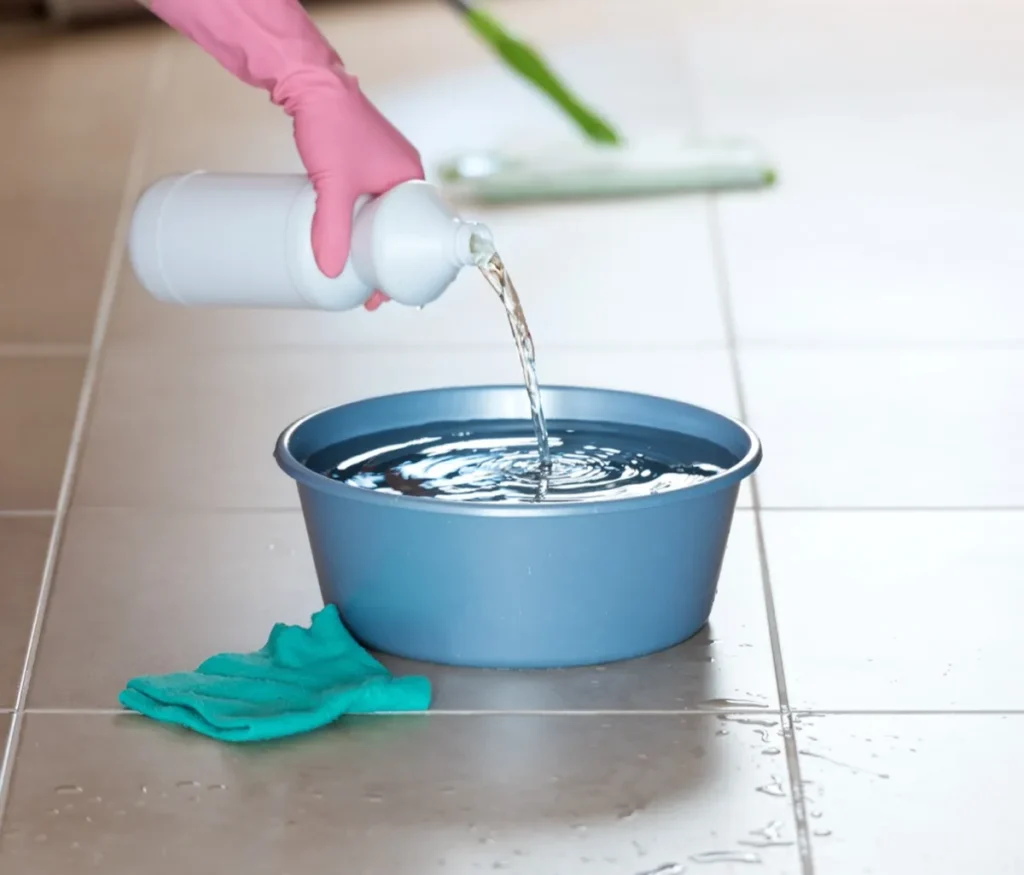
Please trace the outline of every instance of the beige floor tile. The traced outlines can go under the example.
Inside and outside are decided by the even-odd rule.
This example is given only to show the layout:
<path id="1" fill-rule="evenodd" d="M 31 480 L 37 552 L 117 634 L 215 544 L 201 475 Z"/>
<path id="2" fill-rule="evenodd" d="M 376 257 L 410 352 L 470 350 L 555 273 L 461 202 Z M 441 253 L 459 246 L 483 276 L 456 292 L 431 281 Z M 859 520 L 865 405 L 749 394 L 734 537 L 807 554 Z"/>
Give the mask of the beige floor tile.
<path id="1" fill-rule="evenodd" d="M 88 343 L 91 338 L 120 206 L 120 193 L 115 190 L 107 196 L 71 196 L 0 198 L 0 224 L 4 229 L 0 242 L 0 343 Z"/>
<path id="2" fill-rule="evenodd" d="M 74 497 L 78 506 L 142 506 L 228 508 L 281 508 L 298 506 L 294 486 L 278 469 L 270 455 L 278 434 L 293 420 L 322 407 L 391 392 L 451 385 L 521 383 L 522 376 L 511 343 L 504 348 L 433 350 L 346 350 L 193 352 L 111 351 L 106 357 Z M 538 363 L 543 382 L 635 390 L 675 397 L 733 414 L 735 403 L 727 355 L 718 351 L 607 351 L 548 348 Z"/>
<path id="3" fill-rule="evenodd" d="M 439 160 L 473 149 L 501 150 L 519 148 L 531 150 L 579 142 L 579 134 L 570 121 L 491 58 L 477 66 L 420 76 L 378 87 L 367 84 L 367 93 L 419 149 L 429 173 Z M 547 50 L 548 61 L 581 97 L 603 115 L 627 140 L 640 141 L 655 134 L 674 135 L 681 143 L 693 135 L 693 119 L 680 56 L 678 31 L 652 29 L 644 34 L 612 33 Z"/>
<path id="4" fill-rule="evenodd" d="M 110 708 L 130 676 L 189 670 L 217 651 L 250 651 L 262 645 L 274 622 L 305 623 L 321 603 L 300 513 L 211 513 L 117 510 L 78 510 L 71 513 L 36 665 L 29 704 L 36 708 Z M 652 657 L 605 667 L 548 672 L 489 672 L 438 667 L 389 658 L 384 661 L 398 674 L 427 674 L 434 683 L 434 708 L 456 710 L 669 710 L 712 708 L 711 700 L 729 699 L 769 708 L 777 703 L 752 517 L 741 512 L 735 525 L 710 627 L 682 646 Z"/>
<path id="5" fill-rule="evenodd" d="M 490 225 L 521 296 L 541 356 L 549 344 L 632 344 L 653 345 L 724 344 L 724 330 L 711 256 L 704 202 L 691 199 L 660 199 L 595 205 L 568 205 L 502 210 L 476 210 L 472 215 Z M 496 296 L 476 270 L 466 270 L 443 297 L 422 311 L 393 304 L 374 312 L 331 313 L 192 309 L 158 303 L 140 289 L 126 263 L 110 331 L 112 345 L 233 347 L 284 344 L 412 344 L 490 343 L 511 348 L 509 326 Z M 663 260 L 652 252 L 672 251 L 680 266 L 668 275 Z"/>
<path id="6" fill-rule="evenodd" d="M 256 875 L 319 871 L 343 863 L 346 872 L 418 874 L 427 869 L 460 874 L 495 869 L 516 873 L 585 871 L 610 875 L 688 866 L 690 855 L 726 850 L 758 855 L 764 875 L 795 875 L 799 868 L 795 847 L 752 848 L 738 843 L 774 820 L 789 839 L 794 831 L 787 800 L 754 790 L 787 778 L 782 758 L 763 756 L 760 743 L 717 733 L 721 723 L 712 717 L 618 715 L 600 719 L 565 716 L 438 716 L 360 719 L 290 744 L 231 748 L 124 717 L 30 715 L 27 719 L 0 848 L 15 872 L 64 873 L 96 865 L 111 875 L 145 870 L 154 874 L 201 871 L 213 860 L 230 859 L 237 868 Z M 736 863 L 715 865 L 715 872 L 738 873 L 752 867 Z"/>
<path id="7" fill-rule="evenodd" d="M 0 243 L 0 343 L 85 343 L 90 337 L 132 152 L 138 136 L 143 102 L 161 36 L 151 28 L 143 27 L 57 36 L 40 31 L 0 51 L 0 105 L 13 124 L 5 126 L 0 148 L 0 225 L 4 230 Z"/>
<path id="8" fill-rule="evenodd" d="M 815 113 L 761 133 L 772 142 L 783 175 L 779 190 L 767 196 L 723 199 L 720 212 L 733 305 L 740 341 L 826 345 L 838 343 L 1015 342 L 1024 338 L 1024 309 L 1015 290 L 1024 263 L 1011 241 L 1012 228 L 1021 223 L 1023 186 L 1015 177 L 1016 158 L 1024 144 L 1024 113 L 1015 110 L 1021 95 L 1010 95 L 980 111 L 970 94 L 963 96 L 961 117 L 950 117 L 952 100 L 936 100 L 910 117 L 844 117 L 823 128 Z M 858 153 L 857 168 L 837 178 L 836 163 L 849 147 Z M 940 188 L 934 182 L 951 167 L 964 168 Z"/>
<path id="9" fill-rule="evenodd" d="M 35 611 L 52 524 L 52 519 L 32 518 L 0 517 L 0 616 L 0 709 L 15 707 L 27 644 Z"/>
<path id="10" fill-rule="evenodd" d="M 448 9 L 427 0 L 382 4 L 325 4 L 312 10 L 320 27 L 362 82 L 372 88 L 488 64 L 493 57 L 479 39 Z M 498 0 L 487 7 L 507 27 L 552 58 L 565 48 L 601 41 L 610 37 L 623 41 L 639 38 L 664 37 L 665 23 L 678 17 L 678 8 L 669 0 L 638 0 L 626 7 L 614 0 Z M 380 30 L 386 29 L 388 51 L 381 51 Z"/>
<path id="11" fill-rule="evenodd" d="M 748 416 L 772 457 L 759 471 L 763 506 L 852 508 L 1019 507 L 1024 490 L 1024 462 L 1018 452 L 1018 428 L 1024 413 L 1024 399 L 1019 390 L 1024 378 L 1024 353 L 1014 350 L 912 350 L 744 351 L 741 358 Z"/>
<path id="12" fill-rule="evenodd" d="M 166 36 L 162 29 L 144 27 L 68 35 L 41 36 L 0 53 L 0 104 L 14 124 L 6 125 L 0 148 L 0 163 L 5 169 L 0 181 L 0 202 L 11 197 L 39 197 L 41 193 L 70 199 L 118 196 L 124 184 L 126 168 L 137 137 L 142 106 L 160 41 Z M 55 240 L 57 253 L 63 246 Z"/>
<path id="13" fill-rule="evenodd" d="M 55 507 L 63 474 L 84 371 L 84 359 L 79 357 L 38 357 L 0 356 L 0 491 L 0 509 L 11 510 L 51 509 Z"/>
<path id="14" fill-rule="evenodd" d="M 117 696 L 130 676 L 192 669 L 216 651 L 255 651 L 264 643 L 274 622 L 307 623 L 311 614 L 322 606 L 300 513 L 186 513 L 122 510 L 83 510 L 70 513 L 30 695 L 33 707 L 117 708 Z"/>
<path id="15" fill-rule="evenodd" d="M 1016 620 L 1024 606 L 1019 584 L 1024 555 L 1024 514 L 1017 512 L 849 512 L 807 513 L 767 512 L 763 519 L 790 702 L 794 707 L 827 710 L 1024 710 L 1024 693 L 1017 682 L 1019 651 Z M 865 630 L 870 630 L 870 646 L 865 645 Z"/>
<path id="16" fill-rule="evenodd" d="M 1019 829 L 1019 808 L 1015 805 L 1024 777 L 1024 715 L 883 715 L 866 716 L 826 716 L 805 718 L 798 734 L 802 776 L 809 784 L 813 855 L 818 875 L 933 873 L 939 875 L 983 872 L 987 875 L 1015 875 L 1024 869 L 1024 853 L 1013 837 Z"/>
<path id="17" fill-rule="evenodd" d="M 833 3 L 728 1 L 691 4 L 685 35 L 703 128 L 710 134 L 744 134 L 762 141 L 779 163 L 780 185 L 767 197 L 722 199 L 721 212 L 727 267 L 741 341 L 803 344 L 1020 341 L 1024 334 L 1024 310 L 1016 287 L 1024 264 L 1011 236 L 1022 219 L 1022 184 L 1016 170 L 1024 139 L 1024 67 L 1018 45 L 1024 17 L 1019 3 L 988 3 L 986 15 L 964 3 L 923 4 L 919 2 L 844 4 L 840 15 Z"/>

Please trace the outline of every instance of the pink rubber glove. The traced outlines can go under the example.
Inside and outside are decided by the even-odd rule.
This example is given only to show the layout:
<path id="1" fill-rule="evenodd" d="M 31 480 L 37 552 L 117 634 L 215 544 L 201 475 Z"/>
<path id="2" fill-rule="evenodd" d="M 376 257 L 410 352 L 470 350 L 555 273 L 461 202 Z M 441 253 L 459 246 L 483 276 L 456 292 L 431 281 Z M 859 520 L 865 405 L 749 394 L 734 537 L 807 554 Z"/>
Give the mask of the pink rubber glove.
<path id="1" fill-rule="evenodd" d="M 274 103 L 283 107 L 293 119 L 297 149 L 318 196 L 312 231 L 312 244 L 317 264 L 325 275 L 337 277 L 348 259 L 354 203 L 361 195 L 379 195 L 405 180 L 424 178 L 422 166 L 416 149 L 388 122 L 360 91 L 357 80 L 345 72 L 342 62 L 296 0 L 152 0 L 151 10 L 174 29 L 187 36 L 243 82 L 268 90 Z M 365 306 L 372 311 L 388 298 L 376 291 Z"/>

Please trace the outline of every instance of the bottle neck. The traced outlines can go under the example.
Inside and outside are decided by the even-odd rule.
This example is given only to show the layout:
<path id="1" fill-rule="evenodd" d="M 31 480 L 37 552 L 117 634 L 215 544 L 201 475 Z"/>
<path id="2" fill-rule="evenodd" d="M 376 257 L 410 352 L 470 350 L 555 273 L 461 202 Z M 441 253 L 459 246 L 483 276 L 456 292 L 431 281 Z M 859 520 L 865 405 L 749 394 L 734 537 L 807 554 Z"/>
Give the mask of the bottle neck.
<path id="1" fill-rule="evenodd" d="M 485 262 L 493 255 L 495 250 L 491 233 L 487 227 L 479 223 L 458 220 L 455 237 L 453 256 L 456 264 L 461 267 L 481 264 Z"/>

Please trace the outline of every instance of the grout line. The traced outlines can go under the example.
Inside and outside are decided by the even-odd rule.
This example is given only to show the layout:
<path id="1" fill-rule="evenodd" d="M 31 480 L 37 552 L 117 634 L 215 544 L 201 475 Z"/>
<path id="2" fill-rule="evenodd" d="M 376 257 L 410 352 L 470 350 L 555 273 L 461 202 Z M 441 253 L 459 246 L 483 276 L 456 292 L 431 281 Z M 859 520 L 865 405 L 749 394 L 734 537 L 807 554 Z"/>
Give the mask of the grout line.
<path id="1" fill-rule="evenodd" d="M 1012 513 L 1024 510 L 1024 505 L 1008 505 L 978 506 L 973 505 L 955 506 L 826 506 L 819 507 L 811 506 L 762 506 L 758 508 L 761 512 L 782 513 L 820 512 L 847 513 L 948 513 L 1008 512 Z"/>
<path id="2" fill-rule="evenodd" d="M 801 709 L 793 711 L 794 716 L 805 717 L 850 716 L 1024 716 L 1024 709 L 1011 708 L 1009 709 L 953 709 L 949 710 L 935 709 L 849 709 L 807 710 Z"/>
<path id="3" fill-rule="evenodd" d="M 760 338 L 737 339 L 737 348 L 746 351 L 810 352 L 814 353 L 881 352 L 966 352 L 1021 351 L 1024 347 L 1024 340 L 939 340 L 903 339 L 881 340 L 876 339 L 780 338 L 776 339 Z"/>
<path id="4" fill-rule="evenodd" d="M 153 124 L 153 114 L 159 105 L 157 98 L 168 78 L 170 41 L 164 38 L 158 45 L 150 70 L 133 149 L 128 163 L 122 190 L 118 219 L 112 237 L 80 394 L 60 488 L 53 527 L 48 547 L 16 698 L 12 721 L 0 762 L 0 826 L 4 819 L 32 672 L 35 662 L 47 606 L 89 416 L 90 406 L 96 387 L 105 336 L 115 295 L 133 203 L 142 181 Z"/>
<path id="5" fill-rule="evenodd" d="M 375 712 L 381 714 L 431 714 L 441 716 L 478 716 L 501 715 L 542 716 L 600 716 L 733 717 L 780 717 L 780 709 L 770 707 L 757 709 L 607 709 L 479 709 L 431 708 L 425 711 L 409 712 Z M 793 718 L 838 717 L 966 717 L 993 716 L 1024 717 L 1024 709 L 979 709 L 957 710 L 913 709 L 879 710 L 874 709 L 826 710 L 813 710 L 795 709 L 788 712 Z M 135 713 L 122 708 L 92 707 L 26 707 L 20 712 L 25 715 L 50 716 L 105 716 L 130 715 Z M 14 709 L 0 707 L 0 716 L 14 714 Z"/>
<path id="6" fill-rule="evenodd" d="M 465 709 L 431 708 L 424 711 L 403 712 L 380 711 L 375 714 L 388 715 L 414 714 L 421 715 L 428 714 L 440 716 L 490 716 L 494 715 L 519 716 L 607 717 L 626 716 L 703 717 L 751 717 L 756 716 L 777 718 L 781 715 L 777 708 L 770 707 L 759 709 L 702 710 L 668 709 L 595 709 L 591 710 L 559 709 Z M 26 708 L 20 713 L 41 716 L 106 716 L 127 715 L 142 716 L 122 708 Z M 339 719 L 344 720 L 346 716 L 374 716 L 370 715 L 345 715 Z"/>
<path id="7" fill-rule="evenodd" d="M 750 479 L 758 557 L 776 681 L 782 717 L 782 729 L 790 786 L 790 794 L 796 826 L 796 836 L 802 875 L 814 875 L 815 869 L 813 859 L 806 801 L 801 773 L 795 725 L 789 702 L 788 687 L 784 669 L 778 625 L 765 540 L 758 480 L 756 473 Z M 724 245 L 717 207 L 717 199 L 713 196 L 706 199 L 707 216 L 715 274 L 718 280 L 720 299 L 729 345 L 730 362 L 741 420 L 747 420 L 747 406 L 736 339 L 735 319 L 732 304 Z"/>

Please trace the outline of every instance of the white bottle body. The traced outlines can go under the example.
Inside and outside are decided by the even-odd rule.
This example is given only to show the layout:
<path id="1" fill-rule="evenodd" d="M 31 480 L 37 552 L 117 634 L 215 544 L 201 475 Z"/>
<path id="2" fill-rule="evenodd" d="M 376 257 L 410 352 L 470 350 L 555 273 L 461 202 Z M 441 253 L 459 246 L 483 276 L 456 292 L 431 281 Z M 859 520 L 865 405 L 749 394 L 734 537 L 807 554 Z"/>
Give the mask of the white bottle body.
<path id="1" fill-rule="evenodd" d="M 345 310 L 361 306 L 377 288 L 400 303 L 421 307 L 440 296 L 466 264 L 474 263 L 473 238 L 491 239 L 486 227 L 461 221 L 448 210 L 434 187 L 422 182 L 403 183 L 377 199 L 364 198 L 356 204 L 349 261 L 338 278 L 327 278 L 316 265 L 310 240 L 316 193 L 303 175 L 213 174 L 198 172 L 160 179 L 141 196 L 135 208 L 129 238 L 129 257 L 141 285 L 158 300 L 189 306 Z"/>

